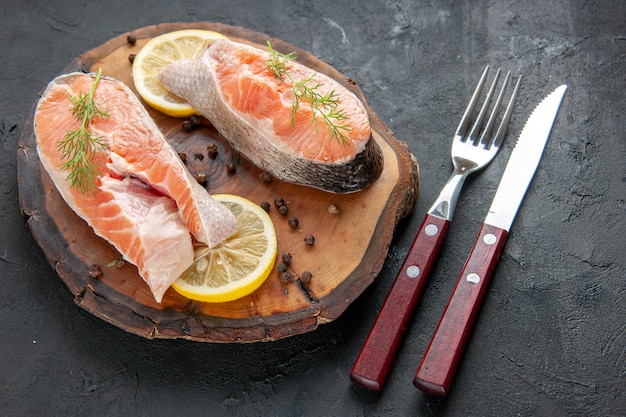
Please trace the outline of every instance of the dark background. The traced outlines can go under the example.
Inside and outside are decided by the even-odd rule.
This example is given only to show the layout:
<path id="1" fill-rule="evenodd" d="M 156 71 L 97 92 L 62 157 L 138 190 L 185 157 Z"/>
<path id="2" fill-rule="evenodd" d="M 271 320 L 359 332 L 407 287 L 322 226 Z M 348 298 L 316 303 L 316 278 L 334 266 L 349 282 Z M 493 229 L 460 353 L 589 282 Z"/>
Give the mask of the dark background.
<path id="1" fill-rule="evenodd" d="M 0 12 L 0 364 L 0 416 L 130 416 L 216 415 L 224 416 L 620 416 L 626 411 L 625 219 L 626 2 L 620 1 L 316 1 L 131 1 L 4 0 Z M 18 204 L 16 153 L 20 131 L 41 89 L 78 55 L 128 31 L 153 23 L 211 21 L 246 27 L 282 39 L 321 58 L 358 82 L 372 108 L 417 157 L 421 167 L 421 195 L 412 215 L 400 223 L 381 274 L 339 319 L 313 332 L 275 342 L 241 345 L 207 344 L 176 340 L 147 340 L 125 332 L 80 310 L 30 235 Z M 408 249 L 420 221 L 451 172 L 449 156 L 451 137 L 482 68 L 488 63 L 525 76 L 506 145 L 493 163 L 467 183 L 439 260 L 383 393 L 375 394 L 355 388 L 347 375 Z M 513 144 L 532 108 L 542 97 L 564 82 L 570 85 L 542 161 L 512 229 L 452 389 L 447 399 L 432 399 L 412 387 L 412 379 L 486 212 Z"/>

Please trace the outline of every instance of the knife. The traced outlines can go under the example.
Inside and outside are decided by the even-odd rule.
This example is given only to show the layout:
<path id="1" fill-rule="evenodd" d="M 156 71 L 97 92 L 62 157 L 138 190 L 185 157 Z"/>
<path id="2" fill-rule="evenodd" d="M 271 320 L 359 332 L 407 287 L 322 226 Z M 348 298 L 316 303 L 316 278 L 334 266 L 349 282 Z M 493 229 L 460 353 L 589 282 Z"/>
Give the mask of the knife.
<path id="1" fill-rule="evenodd" d="M 415 375 L 413 383 L 417 388 L 431 395 L 444 396 L 449 392 L 454 376 L 490 280 L 516 214 L 537 168 L 567 87 L 563 84 L 545 98 L 534 110 L 527 121 L 511 154 L 490 208 L 469 256 L 466 261 L 455 288 Z"/>

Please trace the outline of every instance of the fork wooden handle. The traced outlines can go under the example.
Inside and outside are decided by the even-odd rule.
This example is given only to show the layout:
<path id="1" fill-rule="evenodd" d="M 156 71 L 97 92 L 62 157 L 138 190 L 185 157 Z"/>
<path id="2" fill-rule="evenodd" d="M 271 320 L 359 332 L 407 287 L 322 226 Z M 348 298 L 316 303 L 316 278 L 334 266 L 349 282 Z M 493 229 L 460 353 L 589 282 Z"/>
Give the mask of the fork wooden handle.
<path id="1" fill-rule="evenodd" d="M 443 396 L 447 395 L 452 384 L 454 376 L 484 297 L 490 280 L 507 237 L 507 231 L 484 223 L 460 275 L 459 279 L 414 378 L 413 383 L 419 389 L 432 395 Z"/>
<path id="2" fill-rule="evenodd" d="M 356 384 L 370 390 L 380 391 L 383 387 L 414 312 L 416 306 L 433 266 L 448 228 L 450 221 L 427 213 L 400 270 L 375 322 L 350 372 L 350 379 Z"/>

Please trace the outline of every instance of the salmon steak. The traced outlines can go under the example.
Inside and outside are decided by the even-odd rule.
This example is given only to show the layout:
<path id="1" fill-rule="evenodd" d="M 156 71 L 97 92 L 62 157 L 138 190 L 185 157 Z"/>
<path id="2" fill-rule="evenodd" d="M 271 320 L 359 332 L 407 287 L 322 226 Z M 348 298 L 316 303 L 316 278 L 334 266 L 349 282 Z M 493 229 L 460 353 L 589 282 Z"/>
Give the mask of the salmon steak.
<path id="1" fill-rule="evenodd" d="M 383 157 L 381 149 L 373 138 L 367 109 L 357 96 L 332 78 L 317 72 L 293 60 L 281 60 L 285 76 L 279 78 L 268 63 L 275 57 L 272 52 L 230 40 L 215 40 L 198 58 L 178 60 L 162 69 L 158 76 L 161 83 L 169 92 L 185 100 L 201 115 L 208 119 L 230 144 L 260 169 L 283 181 L 309 186 L 335 193 L 346 193 L 358 191 L 374 182 L 381 174 L 383 167 Z M 328 122 L 335 110 L 341 111 L 341 120 Z M 329 101 L 335 101 L 337 106 L 326 107 Z M 341 137 L 337 135 L 334 127 L 340 127 Z"/>
<path id="2" fill-rule="evenodd" d="M 237 231 L 237 220 L 228 208 L 214 199 L 191 175 L 172 146 L 167 141 L 134 93 L 122 82 L 109 77 L 101 77 L 96 85 L 93 98 L 96 104 L 106 109 L 106 117 L 93 118 L 88 125 L 89 132 L 107 145 L 104 150 L 95 154 L 92 161 L 97 170 L 93 193 L 86 193 L 71 185 L 59 145 L 68 133 L 82 127 L 73 112 L 71 99 L 89 93 L 96 80 L 96 74 L 71 73 L 59 76 L 48 85 L 37 104 L 34 117 L 34 128 L 38 154 L 42 164 L 65 201 L 74 212 L 89 224 L 96 234 L 111 243 L 127 261 L 135 265 L 141 277 L 148 285 L 157 302 L 161 302 L 165 291 L 193 262 L 194 240 L 213 247 Z"/>

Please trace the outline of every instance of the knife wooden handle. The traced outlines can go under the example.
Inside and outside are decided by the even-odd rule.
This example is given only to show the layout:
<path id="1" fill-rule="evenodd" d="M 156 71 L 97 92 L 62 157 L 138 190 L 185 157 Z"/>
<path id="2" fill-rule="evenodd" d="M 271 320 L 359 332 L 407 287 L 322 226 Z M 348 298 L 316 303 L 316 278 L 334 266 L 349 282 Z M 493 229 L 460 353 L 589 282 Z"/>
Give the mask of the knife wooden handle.
<path id="1" fill-rule="evenodd" d="M 412 382 L 419 389 L 431 395 L 444 396 L 448 393 L 453 381 L 455 373 L 487 289 L 490 280 L 507 237 L 508 231 L 487 224 L 483 224 L 469 256 L 464 266 L 459 279 Z"/>
<path id="2" fill-rule="evenodd" d="M 427 213 L 390 291 L 362 348 L 350 372 L 350 379 L 356 384 L 370 390 L 380 391 L 383 387 L 414 312 L 416 306 L 433 266 L 448 228 L 450 221 Z"/>

